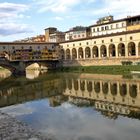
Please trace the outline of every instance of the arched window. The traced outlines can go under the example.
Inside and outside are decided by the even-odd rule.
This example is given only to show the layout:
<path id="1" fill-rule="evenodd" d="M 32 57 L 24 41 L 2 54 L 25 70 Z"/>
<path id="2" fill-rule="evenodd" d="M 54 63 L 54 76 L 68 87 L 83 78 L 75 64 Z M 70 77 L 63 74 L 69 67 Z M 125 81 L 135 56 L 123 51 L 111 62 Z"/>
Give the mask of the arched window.
<path id="1" fill-rule="evenodd" d="M 72 58 L 74 61 L 77 57 L 77 51 L 74 47 L 72 50 Z"/>
<path id="2" fill-rule="evenodd" d="M 80 47 L 78 50 L 79 58 L 82 58 L 83 60 L 83 49 Z"/>
<path id="3" fill-rule="evenodd" d="M 106 57 L 107 56 L 107 52 L 106 47 L 105 45 L 102 45 L 100 49 L 101 55 L 101 57 Z"/>
<path id="4" fill-rule="evenodd" d="M 112 57 L 116 56 L 115 46 L 116 45 L 112 44 L 110 45 L 109 46 L 109 56 Z"/>
<path id="5" fill-rule="evenodd" d="M 70 50 L 68 48 L 66 51 L 66 59 L 69 60 L 70 58 Z"/>
<path id="6" fill-rule="evenodd" d="M 96 46 L 94 46 L 92 50 L 93 56 L 93 58 L 100 56 L 98 54 L 98 47 Z"/>
<path id="7" fill-rule="evenodd" d="M 136 54 L 135 43 L 134 42 L 130 42 L 128 45 L 128 56 L 135 56 Z"/>
<path id="8" fill-rule="evenodd" d="M 86 47 L 85 50 L 85 58 L 90 58 L 91 56 L 91 52 L 89 47 Z"/>
<path id="9" fill-rule="evenodd" d="M 125 56 L 125 45 L 122 43 L 121 42 L 118 46 L 118 56 Z"/>

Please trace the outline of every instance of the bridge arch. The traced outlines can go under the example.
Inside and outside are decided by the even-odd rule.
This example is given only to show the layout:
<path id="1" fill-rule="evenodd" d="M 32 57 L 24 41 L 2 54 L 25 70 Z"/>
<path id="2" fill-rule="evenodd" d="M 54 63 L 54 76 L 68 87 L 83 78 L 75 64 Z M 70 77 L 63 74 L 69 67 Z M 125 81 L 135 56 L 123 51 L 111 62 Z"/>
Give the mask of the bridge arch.
<path id="1" fill-rule="evenodd" d="M 16 67 L 12 66 L 13 65 L 1 64 L 0 62 L 0 67 L 2 67 L 8 70 L 12 73 L 16 73 L 17 70 Z"/>

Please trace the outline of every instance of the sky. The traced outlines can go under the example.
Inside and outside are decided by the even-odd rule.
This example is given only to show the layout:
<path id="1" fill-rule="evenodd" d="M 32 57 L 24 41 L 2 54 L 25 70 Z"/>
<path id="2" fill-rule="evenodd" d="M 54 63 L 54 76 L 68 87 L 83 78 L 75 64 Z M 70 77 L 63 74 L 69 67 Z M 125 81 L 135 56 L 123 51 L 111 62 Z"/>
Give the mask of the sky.
<path id="1" fill-rule="evenodd" d="M 138 0 L 0 0 L 0 42 L 14 41 L 19 39 L 23 39 L 28 37 L 32 37 L 37 35 L 44 34 L 44 29 L 50 27 L 56 27 L 61 31 L 67 31 L 71 28 L 75 26 L 87 26 L 95 24 L 98 19 L 105 16 L 112 15 L 114 16 L 114 19 L 118 19 L 127 17 L 128 16 L 139 15 L 140 13 L 140 7 L 139 9 L 140 1 Z"/>

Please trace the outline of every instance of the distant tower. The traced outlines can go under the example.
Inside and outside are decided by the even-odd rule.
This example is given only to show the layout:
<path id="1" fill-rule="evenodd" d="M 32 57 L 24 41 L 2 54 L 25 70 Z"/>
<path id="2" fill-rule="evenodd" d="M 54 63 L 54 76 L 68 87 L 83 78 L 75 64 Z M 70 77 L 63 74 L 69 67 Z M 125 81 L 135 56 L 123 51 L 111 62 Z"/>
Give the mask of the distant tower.
<path id="1" fill-rule="evenodd" d="M 57 31 L 57 28 L 53 27 L 48 27 L 50 28 L 46 28 L 45 31 L 45 36 L 46 42 L 49 42 L 49 38 L 50 34 L 52 34 Z"/>

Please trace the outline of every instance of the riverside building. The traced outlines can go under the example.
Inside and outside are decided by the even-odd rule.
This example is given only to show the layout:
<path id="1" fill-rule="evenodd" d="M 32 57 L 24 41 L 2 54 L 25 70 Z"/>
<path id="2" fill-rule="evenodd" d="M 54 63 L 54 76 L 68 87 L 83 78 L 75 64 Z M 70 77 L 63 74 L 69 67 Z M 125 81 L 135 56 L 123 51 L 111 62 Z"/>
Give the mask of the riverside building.
<path id="1" fill-rule="evenodd" d="M 134 16 L 116 20 L 113 19 L 113 16 L 110 16 L 104 17 L 98 20 L 96 24 L 94 25 L 89 26 L 90 30 L 90 36 L 89 36 L 85 38 L 66 40 L 64 42 L 60 43 L 61 48 L 62 46 L 62 52 L 61 50 L 63 61 L 64 59 L 64 66 L 77 65 L 87 66 L 90 65 L 119 65 L 124 61 L 128 61 L 139 62 L 140 60 L 140 15 L 136 16 Z M 66 33 L 65 38 L 67 38 L 66 36 L 67 34 Z"/>

